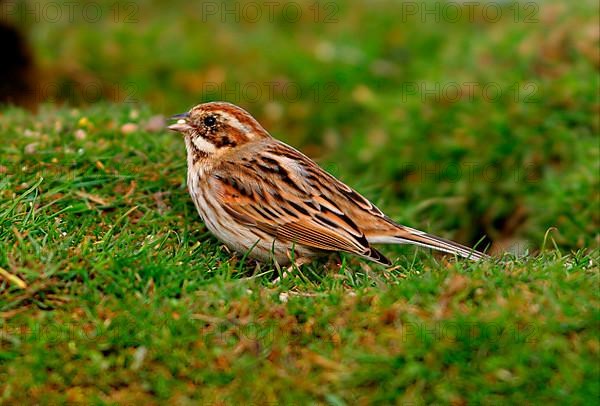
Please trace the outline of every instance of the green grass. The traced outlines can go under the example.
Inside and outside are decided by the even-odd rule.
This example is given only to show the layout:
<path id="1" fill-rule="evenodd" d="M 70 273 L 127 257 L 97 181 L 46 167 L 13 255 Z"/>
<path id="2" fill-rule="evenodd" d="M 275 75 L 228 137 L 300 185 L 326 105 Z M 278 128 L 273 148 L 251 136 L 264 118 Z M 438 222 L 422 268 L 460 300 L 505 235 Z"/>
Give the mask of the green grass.
<path id="1" fill-rule="evenodd" d="M 196 214 L 184 186 L 185 168 L 182 140 L 164 131 L 153 133 L 141 130 L 125 135 L 116 130 L 136 116 L 123 107 L 99 107 L 87 110 L 49 110 L 33 116 L 18 110 L 5 110 L 1 134 L 4 156 L 0 212 L 0 267 L 28 284 L 24 289 L 5 279 L 0 284 L 2 396 L 6 403 L 84 401 L 93 403 L 214 400 L 235 403 L 243 401 L 297 403 L 312 401 L 340 404 L 401 401 L 422 404 L 437 402 L 500 403 L 585 402 L 598 396 L 599 310 L 597 251 L 561 254 L 548 241 L 545 253 L 535 258 L 484 264 L 433 258 L 428 253 L 405 247 L 386 248 L 396 266 L 388 270 L 349 256 L 302 268 L 296 275 L 275 286 L 270 283 L 277 271 L 272 266 L 241 263 L 208 234 Z M 86 127 L 86 139 L 75 138 L 76 127 Z M 142 129 L 148 116 L 143 112 L 138 120 Z"/>
<path id="2" fill-rule="evenodd" d="M 119 94 L 86 101 L 66 87 L 63 107 L 48 103 L 34 113 L 7 106 L 0 113 L 0 403 L 78 404 L 248 404 L 590 404 L 600 396 L 600 278 L 598 265 L 599 187 L 598 109 L 597 5 L 540 6 L 537 23 L 523 24 L 506 17 L 498 22 L 422 23 L 413 19 L 401 24 L 392 3 L 340 5 L 336 24 L 283 23 L 238 24 L 211 19 L 201 24 L 194 6 L 141 3 L 136 24 L 113 24 L 105 17 L 90 30 L 85 24 L 30 24 L 29 33 L 41 69 L 50 72 L 54 81 L 80 80 L 122 87 L 133 82 L 137 104 Z M 482 238 L 501 262 L 472 263 L 410 247 L 381 247 L 395 265 L 387 269 L 345 254 L 303 267 L 276 285 L 277 268 L 235 257 L 208 233 L 196 213 L 185 186 L 185 152 L 181 138 L 151 123 L 203 100 L 228 97 L 202 92 L 202 83 L 219 76 L 229 85 L 276 80 L 298 84 L 306 93 L 291 102 L 280 95 L 251 102 L 234 94 L 228 98 L 246 107 L 278 137 L 306 152 L 331 172 L 366 195 L 397 221 L 472 245 Z M 533 98 L 506 96 L 492 102 L 480 94 L 453 102 L 410 93 L 405 85 L 463 83 L 497 83 L 502 89 L 535 84 Z M 333 103 L 305 91 L 333 83 L 337 86 Z M 333 60 L 319 56 L 332 46 Z M 218 45 L 208 52 L 206 41 Z"/>

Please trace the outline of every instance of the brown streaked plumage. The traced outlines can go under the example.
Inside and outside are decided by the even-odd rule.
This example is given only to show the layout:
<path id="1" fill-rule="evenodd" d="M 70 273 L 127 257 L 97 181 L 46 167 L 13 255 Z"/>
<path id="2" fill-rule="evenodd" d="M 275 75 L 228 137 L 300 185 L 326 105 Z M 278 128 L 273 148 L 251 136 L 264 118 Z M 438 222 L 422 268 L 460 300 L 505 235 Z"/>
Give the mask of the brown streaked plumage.
<path id="1" fill-rule="evenodd" d="M 293 259 L 305 259 L 337 251 L 352 253 L 385 265 L 391 262 L 370 244 L 389 243 L 396 244 L 409 243 L 473 259 L 482 259 L 488 256 L 462 245 L 396 223 L 364 197 L 326 172 L 301 152 L 275 139 L 247 112 L 232 104 L 221 102 L 199 104 L 186 113 L 172 117 L 179 120 L 168 128 L 184 135 L 188 159 L 188 188 L 198 211 L 209 230 L 233 250 L 261 260 L 273 259 L 283 266 Z"/>

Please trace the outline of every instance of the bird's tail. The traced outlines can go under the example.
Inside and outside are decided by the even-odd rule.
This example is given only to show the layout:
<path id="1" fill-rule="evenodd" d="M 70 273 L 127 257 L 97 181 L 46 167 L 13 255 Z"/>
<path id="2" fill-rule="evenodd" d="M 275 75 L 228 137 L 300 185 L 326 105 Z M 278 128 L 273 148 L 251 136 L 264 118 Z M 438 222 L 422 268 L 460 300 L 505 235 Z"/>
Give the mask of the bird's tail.
<path id="1" fill-rule="evenodd" d="M 398 225 L 398 232 L 394 234 L 382 236 L 380 235 L 368 237 L 369 243 L 378 244 L 411 244 L 444 252 L 457 255 L 469 259 L 474 260 L 491 259 L 488 255 L 452 241 L 417 230 L 409 227 Z"/>

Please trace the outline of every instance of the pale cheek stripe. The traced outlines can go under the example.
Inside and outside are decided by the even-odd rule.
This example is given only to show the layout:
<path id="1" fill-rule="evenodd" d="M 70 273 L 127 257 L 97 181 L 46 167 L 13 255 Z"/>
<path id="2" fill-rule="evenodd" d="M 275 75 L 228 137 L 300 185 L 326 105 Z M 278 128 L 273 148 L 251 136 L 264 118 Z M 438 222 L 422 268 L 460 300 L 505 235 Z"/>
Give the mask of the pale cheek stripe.
<path id="1" fill-rule="evenodd" d="M 193 142 L 197 149 L 203 152 L 208 153 L 213 153 L 216 151 L 216 147 L 211 143 L 206 140 L 200 136 L 196 136 L 192 142 Z"/>

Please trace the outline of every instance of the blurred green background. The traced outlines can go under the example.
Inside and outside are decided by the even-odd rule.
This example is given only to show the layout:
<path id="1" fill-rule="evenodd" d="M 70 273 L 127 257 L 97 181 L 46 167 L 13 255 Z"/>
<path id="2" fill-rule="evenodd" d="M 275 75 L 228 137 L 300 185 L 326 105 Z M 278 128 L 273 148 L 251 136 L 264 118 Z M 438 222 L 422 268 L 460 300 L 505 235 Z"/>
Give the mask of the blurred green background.
<path id="1" fill-rule="evenodd" d="M 204 101 L 227 100 L 248 109 L 274 135 L 310 154 L 336 175 L 383 204 L 393 218 L 436 231 L 456 230 L 452 237 L 471 245 L 487 235 L 483 245 L 493 243 L 492 252 L 539 250 L 548 229 L 558 245 L 568 250 L 598 245 L 598 84 L 598 2 L 478 2 L 468 3 L 380 1 L 330 2 L 309 0 L 289 2 L 88 2 L 76 3 L 15 1 L 3 3 L 4 19 L 23 28 L 36 68 L 28 94 L 34 102 L 87 105 L 107 100 L 132 106 L 145 105 L 155 114 L 169 116 Z"/>

